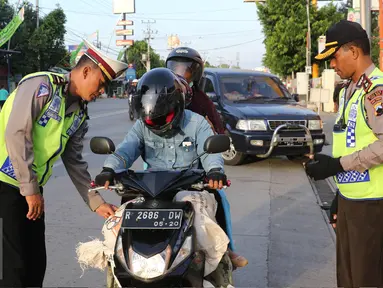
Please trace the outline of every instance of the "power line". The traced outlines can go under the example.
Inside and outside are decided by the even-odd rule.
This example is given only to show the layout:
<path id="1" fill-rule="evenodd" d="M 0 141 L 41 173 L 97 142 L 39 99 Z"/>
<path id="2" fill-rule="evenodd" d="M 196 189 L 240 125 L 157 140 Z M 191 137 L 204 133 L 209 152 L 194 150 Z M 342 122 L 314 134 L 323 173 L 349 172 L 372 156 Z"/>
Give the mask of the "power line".
<path id="1" fill-rule="evenodd" d="M 229 19 L 231 20 L 223 19 L 199 19 L 171 18 L 156 18 L 150 17 L 150 18 L 154 20 L 169 21 L 178 21 L 199 22 L 229 22 L 227 21 L 234 22 L 256 22 L 259 20 L 249 19 Z M 88 15 L 97 16 L 103 16 L 112 17 L 114 18 L 115 16 L 110 14 L 104 13 L 99 13 L 85 12 L 70 10 L 63 10 L 66 12 L 78 14 Z M 130 16 L 131 19 L 141 20 L 142 19 L 147 19 L 148 17 L 142 17 Z M 40 9 L 53 10 L 55 10 L 54 9 L 46 7 L 40 7 Z"/>

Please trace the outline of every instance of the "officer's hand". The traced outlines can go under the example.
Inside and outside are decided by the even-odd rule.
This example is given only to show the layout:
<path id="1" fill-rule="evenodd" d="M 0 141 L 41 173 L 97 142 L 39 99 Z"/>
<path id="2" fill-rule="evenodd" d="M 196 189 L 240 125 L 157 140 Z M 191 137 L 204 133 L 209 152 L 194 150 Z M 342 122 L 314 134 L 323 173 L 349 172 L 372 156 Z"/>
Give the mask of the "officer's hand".
<path id="1" fill-rule="evenodd" d="M 115 174 L 114 170 L 110 168 L 106 168 L 104 167 L 101 173 L 96 176 L 95 179 L 95 184 L 100 186 L 104 186 L 106 188 L 104 189 L 108 189 L 110 184 L 114 185 L 114 180 Z"/>
<path id="2" fill-rule="evenodd" d="M 103 203 L 96 209 L 96 213 L 100 216 L 105 218 L 105 219 L 109 217 L 114 215 L 118 208 L 115 205 L 107 203 Z"/>
<path id="3" fill-rule="evenodd" d="M 213 168 L 206 175 L 210 190 L 211 189 L 222 189 L 225 184 L 226 186 L 227 182 L 227 178 L 225 174 L 221 172 L 222 171 L 218 168 Z"/>
<path id="4" fill-rule="evenodd" d="M 35 220 L 38 218 L 40 218 L 44 211 L 44 200 L 43 196 L 39 193 L 38 194 L 27 196 L 25 196 L 29 209 L 28 214 L 25 216 L 30 220 Z"/>
<path id="5" fill-rule="evenodd" d="M 332 226 L 335 230 L 336 226 L 337 219 L 338 207 L 338 192 L 339 194 L 338 190 L 334 198 L 330 207 L 330 219 L 329 223 L 333 225 Z"/>
<path id="6" fill-rule="evenodd" d="M 304 164 L 307 175 L 315 180 L 322 180 L 335 175 L 340 172 L 343 172 L 344 170 L 340 162 L 340 158 L 333 158 L 327 155 L 323 154 L 315 154 L 313 158 Z"/>

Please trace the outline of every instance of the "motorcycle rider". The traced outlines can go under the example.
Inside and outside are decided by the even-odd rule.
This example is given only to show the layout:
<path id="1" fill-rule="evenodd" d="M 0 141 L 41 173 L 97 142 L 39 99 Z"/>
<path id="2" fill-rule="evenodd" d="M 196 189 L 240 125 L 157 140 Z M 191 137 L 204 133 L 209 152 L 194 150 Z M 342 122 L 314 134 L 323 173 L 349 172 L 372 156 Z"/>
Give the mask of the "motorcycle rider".
<path id="1" fill-rule="evenodd" d="M 195 158 L 204 152 L 203 147 L 207 138 L 214 135 L 210 125 L 201 115 L 185 109 L 185 98 L 181 83 L 176 75 L 167 68 L 156 68 L 144 74 L 137 87 L 135 106 L 136 113 L 139 117 L 132 128 L 128 133 L 122 143 L 118 145 L 116 151 L 106 159 L 102 172 L 95 179 L 95 184 L 105 186 L 106 190 L 114 181 L 115 174 L 129 169 L 136 160 L 141 156 L 147 164 L 149 168 L 171 170 L 179 170 L 186 166 L 190 166 Z M 210 189 L 222 189 L 226 182 L 227 178 L 224 171 L 224 163 L 221 154 L 205 154 L 200 158 L 203 168 L 206 172 L 206 178 Z M 199 162 L 194 160 L 193 167 L 198 168 Z"/>
<path id="2" fill-rule="evenodd" d="M 181 83 L 173 72 L 165 68 L 157 68 L 145 73 L 138 86 L 135 107 L 136 113 L 140 117 L 126 136 L 124 140 L 117 148 L 115 152 L 106 159 L 103 169 L 103 173 L 109 173 L 110 179 L 109 183 L 97 183 L 100 178 L 96 177 L 96 184 L 108 186 L 113 181 L 115 173 L 128 169 L 138 157 L 142 156 L 149 168 L 176 169 L 189 165 L 199 155 L 203 153 L 204 142 L 213 132 L 208 122 L 198 114 L 185 109 L 185 99 Z M 226 177 L 223 166 L 223 159 L 220 154 L 207 154 L 201 157 L 202 166 L 207 173 L 207 178 L 211 189 L 222 189 L 226 182 Z M 193 167 L 198 167 L 198 161 Z"/>
<path id="3" fill-rule="evenodd" d="M 224 134 L 225 132 L 224 126 L 220 116 L 216 109 L 214 104 L 206 94 L 198 87 L 203 74 L 204 63 L 199 53 L 194 49 L 187 47 L 179 47 L 170 52 L 166 60 L 166 67 L 173 71 L 176 74 L 184 79 L 186 98 L 186 109 L 187 109 L 204 116 L 211 126 L 214 132 L 220 134 Z M 219 204 L 219 208 L 216 216 L 218 223 L 228 235 L 230 239 L 230 257 L 234 266 L 237 267 L 243 267 L 248 264 L 248 260 L 244 257 L 235 253 L 233 239 L 231 231 L 230 210 L 227 198 L 224 191 L 222 190 L 215 194 L 217 200 Z M 224 201 L 226 201 L 227 205 L 223 205 Z"/>

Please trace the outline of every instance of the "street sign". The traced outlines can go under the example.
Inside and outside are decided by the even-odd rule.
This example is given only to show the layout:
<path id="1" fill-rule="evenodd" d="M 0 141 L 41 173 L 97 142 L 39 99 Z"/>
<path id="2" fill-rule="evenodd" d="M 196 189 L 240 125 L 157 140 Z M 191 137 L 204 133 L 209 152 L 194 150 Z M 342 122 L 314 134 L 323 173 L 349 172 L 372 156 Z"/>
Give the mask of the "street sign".
<path id="1" fill-rule="evenodd" d="M 132 46 L 134 44 L 134 40 L 127 39 L 125 40 L 116 40 L 116 46 Z"/>
<path id="2" fill-rule="evenodd" d="M 133 21 L 129 20 L 120 20 L 119 22 L 118 20 L 117 26 L 131 26 L 133 25 Z"/>
<path id="3" fill-rule="evenodd" d="M 308 74 L 312 74 L 312 66 L 306 66 L 305 69 L 306 73 Z"/>
<path id="4" fill-rule="evenodd" d="M 133 29 L 119 29 L 114 32 L 116 32 L 116 36 L 132 36 L 133 34 Z"/>

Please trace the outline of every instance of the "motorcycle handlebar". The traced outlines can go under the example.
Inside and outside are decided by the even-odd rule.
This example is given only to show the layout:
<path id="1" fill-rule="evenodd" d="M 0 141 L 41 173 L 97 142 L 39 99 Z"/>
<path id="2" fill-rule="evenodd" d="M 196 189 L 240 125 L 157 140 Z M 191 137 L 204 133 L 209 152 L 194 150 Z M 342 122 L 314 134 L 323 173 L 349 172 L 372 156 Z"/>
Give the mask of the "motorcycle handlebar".
<path id="1" fill-rule="evenodd" d="M 91 187 L 93 187 L 88 190 L 88 193 L 94 191 L 102 190 L 106 188 L 103 186 L 97 186 L 94 181 L 91 182 Z M 109 189 L 120 190 L 124 190 L 124 186 L 121 184 L 117 184 L 113 186 L 109 186 Z M 198 187 L 197 185 L 202 185 L 202 188 L 206 188 L 209 187 L 209 184 L 205 183 L 200 183 L 196 184 L 190 186 L 193 187 L 199 188 Z M 225 185 L 224 184 L 223 189 L 226 189 L 231 186 L 231 181 L 229 180 L 227 180 L 227 185 Z"/>

